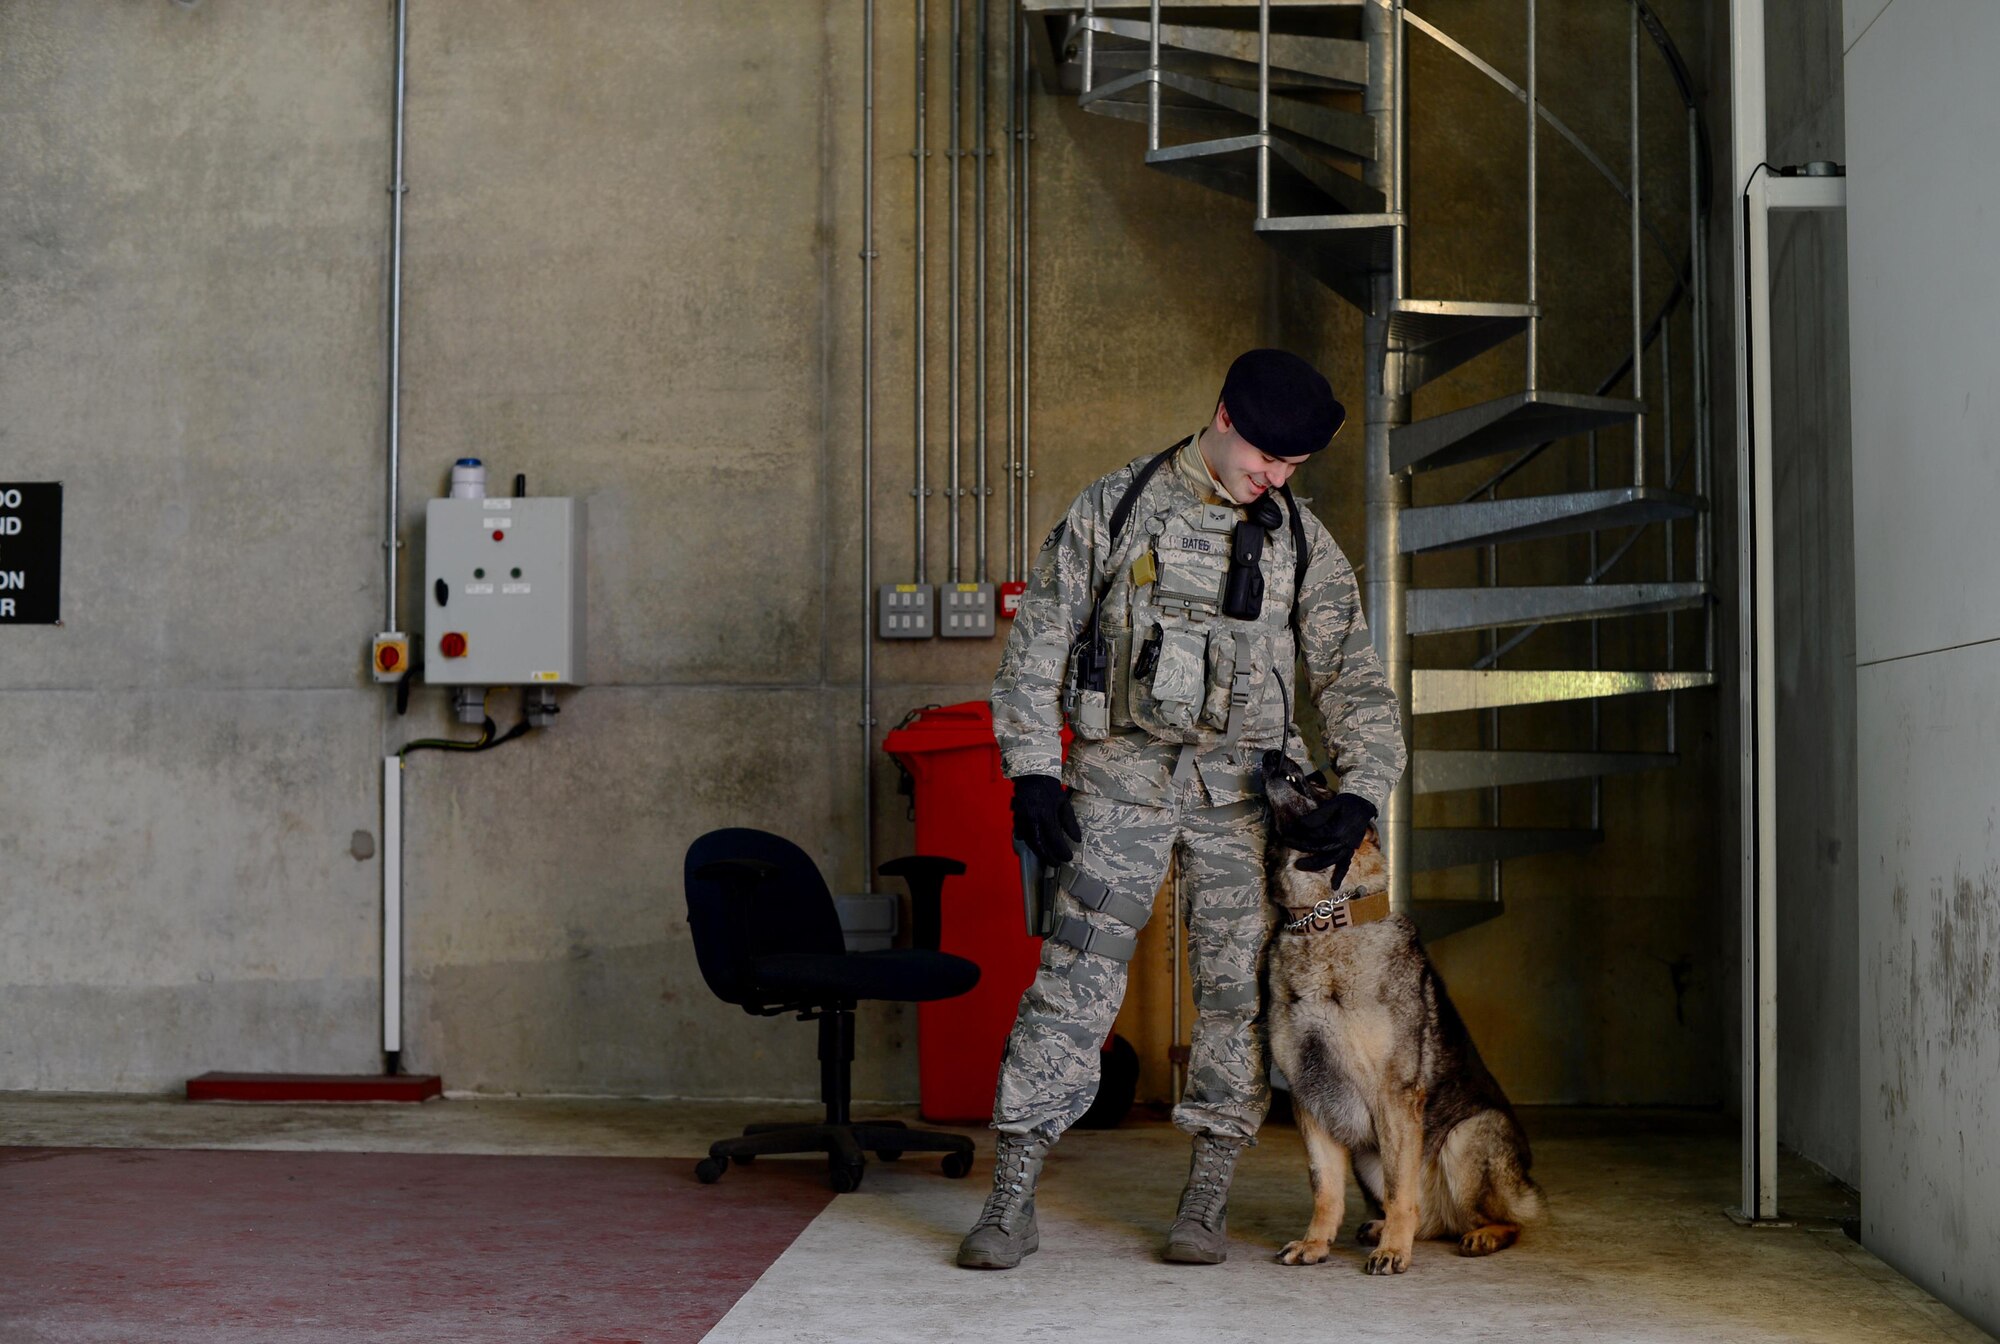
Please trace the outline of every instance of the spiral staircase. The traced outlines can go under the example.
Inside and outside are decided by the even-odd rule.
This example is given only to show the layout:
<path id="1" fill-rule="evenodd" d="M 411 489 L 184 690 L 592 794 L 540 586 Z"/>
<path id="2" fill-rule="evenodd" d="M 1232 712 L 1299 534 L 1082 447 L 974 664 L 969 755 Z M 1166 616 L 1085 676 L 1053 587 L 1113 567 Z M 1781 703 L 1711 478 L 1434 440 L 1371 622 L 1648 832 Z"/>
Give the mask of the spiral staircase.
<path id="1" fill-rule="evenodd" d="M 1112 4 L 1070 0 L 1021 0 L 1018 32 L 1044 92 L 1074 95 L 1084 111 L 1144 125 L 1147 166 L 1252 202 L 1254 235 L 1363 312 L 1368 384 L 1369 555 L 1364 570 L 1367 609 L 1385 666 L 1411 716 L 1481 712 L 1480 749 L 1417 751 L 1381 827 L 1396 882 L 1392 897 L 1434 939 L 1502 912 L 1502 862 L 1531 854 L 1587 848 L 1601 841 L 1601 778 L 1676 764 L 1671 709 L 1661 750 L 1604 750 L 1596 712 L 1588 738 L 1570 749 L 1500 750 L 1502 710 L 1646 694 L 1669 696 L 1714 685 L 1712 631 L 1702 666 L 1675 668 L 1670 624 L 1665 669 L 1631 670 L 1596 667 L 1597 624 L 1689 610 L 1711 622 L 1704 350 L 1690 348 L 1695 415 L 1682 417 L 1686 448 L 1676 453 L 1669 320 L 1687 304 L 1691 347 L 1699 347 L 1704 307 L 1698 201 L 1692 201 L 1684 250 L 1669 257 L 1677 280 L 1623 358 L 1590 390 L 1537 386 L 1535 339 L 1546 314 L 1535 300 L 1534 263 L 1520 303 L 1406 296 L 1407 231 L 1427 224 L 1405 210 L 1405 44 L 1414 30 L 1459 55 L 1469 78 L 1487 77 L 1512 93 L 1533 126 L 1523 178 L 1532 259 L 1537 140 L 1584 156 L 1630 206 L 1640 187 L 1638 78 L 1641 28 L 1679 83 L 1688 126 L 1690 196 L 1698 195 L 1704 141 L 1687 71 L 1646 0 L 1630 0 L 1633 158 L 1628 178 L 1615 173 L 1536 94 L 1533 0 L 1522 0 L 1530 32 L 1525 88 L 1398 0 L 1335 3 Z M 1522 388 L 1500 398 L 1412 421 L 1410 394 L 1518 335 L 1527 337 Z M 1499 544 L 1590 534 L 1590 565 L 1572 582 L 1509 587 L 1496 582 Z M 1592 780 L 1589 824 L 1556 828 L 1501 825 L 1504 790 L 1565 780 Z M 1560 622 L 1592 622 L 1590 666 L 1551 669 L 1499 665 L 1537 629 Z M 1668 528 L 1665 573 L 1643 581 L 1615 571 L 1646 527 L 1695 518 L 1696 543 L 1676 560 Z M 1589 444 L 1588 489 L 1517 494 L 1519 469 L 1545 451 L 1574 452 Z M 1486 557 L 1480 586 L 1414 587 L 1410 556 L 1479 548 Z M 1484 826 L 1414 827 L 1413 795 L 1485 790 Z M 1412 900 L 1411 873 L 1487 864 L 1477 899 Z M 1413 666 L 1413 637 L 1483 631 L 1482 652 L 1471 666 Z M 1649 469 L 1640 384 L 1656 349 L 1665 387 L 1652 408 L 1668 416 L 1659 462 Z M 1440 469 L 1480 460 L 1501 464 L 1478 490 L 1416 503 Z M 1595 433 L 1627 427 L 1635 446 L 1629 480 L 1600 483 Z M 1635 277 L 1642 221 L 1635 205 L 1629 215 Z M 1693 489 L 1678 488 L 1692 463 Z"/>

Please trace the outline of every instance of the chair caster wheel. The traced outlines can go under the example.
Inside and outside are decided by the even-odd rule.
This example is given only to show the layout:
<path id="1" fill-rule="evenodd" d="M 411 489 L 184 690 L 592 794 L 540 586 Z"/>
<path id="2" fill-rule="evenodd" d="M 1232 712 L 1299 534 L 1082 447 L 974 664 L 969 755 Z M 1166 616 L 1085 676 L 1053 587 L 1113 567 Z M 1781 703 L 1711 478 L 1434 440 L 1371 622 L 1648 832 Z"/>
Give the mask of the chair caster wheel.
<path id="1" fill-rule="evenodd" d="M 864 1162 L 857 1162 L 850 1164 L 835 1162 L 829 1165 L 829 1184 L 836 1193 L 848 1193 L 857 1189 L 861 1182 L 865 1166 Z"/>
<path id="2" fill-rule="evenodd" d="M 695 1168 L 695 1175 L 701 1184 L 713 1184 L 718 1181 L 728 1166 L 729 1159 L 710 1156 L 698 1162 Z"/>
<path id="3" fill-rule="evenodd" d="M 941 1163 L 943 1174 L 950 1179 L 959 1179 L 968 1175 L 973 1165 L 972 1155 L 964 1153 L 951 1153 L 944 1156 Z"/>

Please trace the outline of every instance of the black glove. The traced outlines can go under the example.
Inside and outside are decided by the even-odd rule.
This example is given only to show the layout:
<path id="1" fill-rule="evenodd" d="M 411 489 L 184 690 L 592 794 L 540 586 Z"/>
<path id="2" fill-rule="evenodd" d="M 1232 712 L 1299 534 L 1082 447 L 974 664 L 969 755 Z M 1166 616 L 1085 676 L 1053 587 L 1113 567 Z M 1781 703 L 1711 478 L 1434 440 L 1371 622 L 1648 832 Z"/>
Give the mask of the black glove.
<path id="1" fill-rule="evenodd" d="M 1057 778 L 1040 775 L 1026 775 L 1015 778 L 1012 804 L 1014 836 L 1051 868 L 1067 862 L 1074 856 L 1070 841 L 1081 842 L 1082 834 L 1067 792 Z"/>
<path id="2" fill-rule="evenodd" d="M 1377 816 L 1377 808 L 1365 799 L 1351 793 L 1340 793 L 1320 805 L 1293 825 L 1287 839 L 1294 846 L 1309 851 L 1309 856 L 1296 864 L 1299 869 L 1313 871 L 1335 868 L 1331 883 L 1337 891 L 1344 878 L 1355 851 L 1365 838 L 1370 824 Z"/>

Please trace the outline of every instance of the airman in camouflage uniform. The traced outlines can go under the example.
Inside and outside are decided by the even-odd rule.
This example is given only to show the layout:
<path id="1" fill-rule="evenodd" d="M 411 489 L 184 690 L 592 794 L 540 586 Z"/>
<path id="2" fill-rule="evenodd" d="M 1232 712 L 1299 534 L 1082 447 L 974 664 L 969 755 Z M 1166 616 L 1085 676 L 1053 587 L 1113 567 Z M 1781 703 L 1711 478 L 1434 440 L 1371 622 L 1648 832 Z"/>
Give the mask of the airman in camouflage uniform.
<path id="1" fill-rule="evenodd" d="M 1261 548 L 1262 602 L 1242 617 L 1223 613 L 1233 531 L 1247 516 L 1266 518 L 1292 468 L 1332 437 L 1342 415 L 1323 379 L 1297 356 L 1255 350 L 1233 365 L 1213 421 L 1146 476 L 1150 454 L 1104 476 L 1081 493 L 1040 549 L 996 679 L 991 702 L 1005 773 L 1016 782 L 1017 832 L 1046 859 L 1062 859 L 1020 824 L 1036 782 L 1052 807 L 1067 784 L 1062 825 L 1079 844 L 1061 871 L 1060 916 L 1009 1036 L 992 1121 L 999 1135 L 994 1194 L 958 1256 L 966 1267 L 1008 1268 L 1039 1245 L 1032 1200 L 1043 1153 L 1088 1108 L 1098 1086 L 1100 1051 L 1122 999 L 1135 942 L 1173 857 L 1181 861 L 1197 1022 L 1177 1125 L 1195 1137 L 1194 1163 L 1166 1257 L 1209 1264 L 1224 1259 L 1223 1203 L 1236 1154 L 1253 1139 L 1269 1104 L 1258 972 L 1275 911 L 1264 895 L 1266 816 L 1256 765 L 1269 747 L 1307 759 L 1291 714 L 1296 660 L 1327 731 L 1324 746 L 1348 803 L 1372 816 L 1391 792 L 1407 760 L 1398 706 L 1370 641 L 1353 572 L 1326 528 L 1306 509 L 1266 531 Z M 1099 624 L 1111 657 L 1102 701 L 1075 692 L 1072 653 L 1102 593 Z M 1145 475 L 1114 539 L 1112 515 Z M 1060 740 L 1066 711 L 1076 738 L 1065 763 Z"/>

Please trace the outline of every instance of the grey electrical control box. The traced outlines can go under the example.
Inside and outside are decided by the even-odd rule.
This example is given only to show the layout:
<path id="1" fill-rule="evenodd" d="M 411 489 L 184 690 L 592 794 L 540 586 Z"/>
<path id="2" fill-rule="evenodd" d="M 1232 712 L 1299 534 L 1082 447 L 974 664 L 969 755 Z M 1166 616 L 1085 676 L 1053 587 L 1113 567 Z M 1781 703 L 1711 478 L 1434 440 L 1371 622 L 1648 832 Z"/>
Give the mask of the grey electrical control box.
<path id="1" fill-rule="evenodd" d="M 424 681 L 436 685 L 581 685 L 585 678 L 585 509 L 579 500 L 556 497 L 490 499 L 439 498 L 428 501 L 424 603 Z"/>
<path id="2" fill-rule="evenodd" d="M 931 584 L 884 584 L 879 587 L 878 616 L 878 636 L 885 639 L 927 639 L 934 635 L 934 590 Z"/>
<path id="3" fill-rule="evenodd" d="M 941 609 L 939 619 L 939 634 L 946 638 L 989 638 L 995 634 L 995 588 L 989 583 L 956 583 L 945 585 L 941 592 Z"/>

